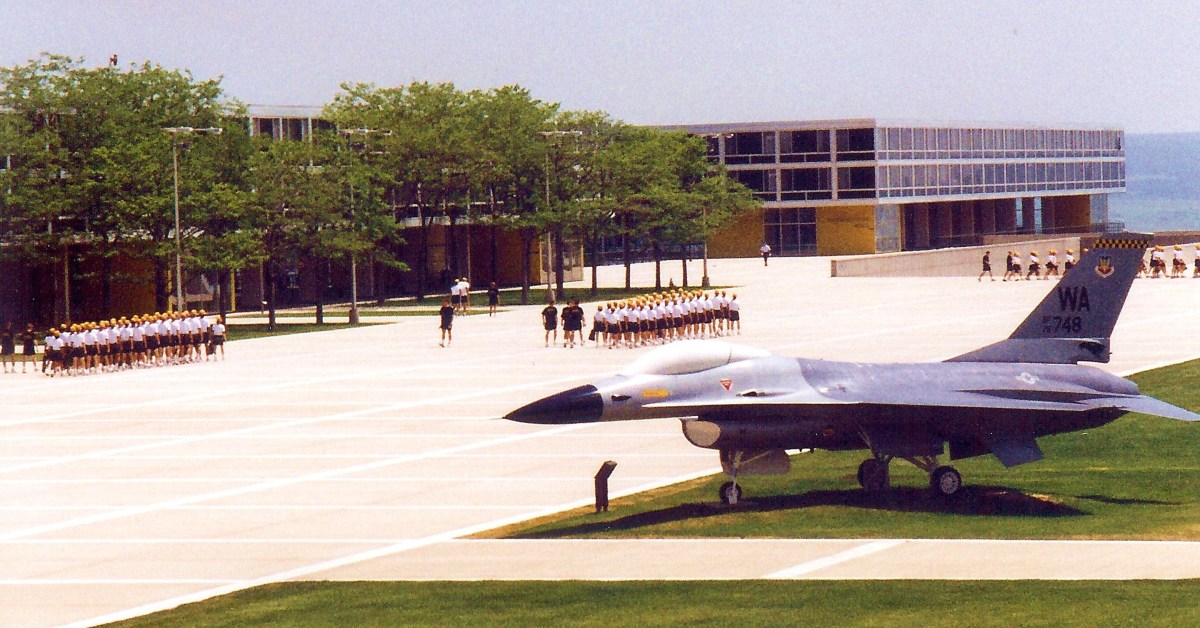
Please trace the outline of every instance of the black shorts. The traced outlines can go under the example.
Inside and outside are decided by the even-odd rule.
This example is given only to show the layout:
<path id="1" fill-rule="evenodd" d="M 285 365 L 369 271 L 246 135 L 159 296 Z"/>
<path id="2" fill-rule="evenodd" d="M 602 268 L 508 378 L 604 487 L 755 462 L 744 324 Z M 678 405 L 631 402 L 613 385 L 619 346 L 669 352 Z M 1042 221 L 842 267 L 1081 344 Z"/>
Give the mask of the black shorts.
<path id="1" fill-rule="evenodd" d="M 490 306 L 493 306 L 498 305 L 498 295 L 489 295 L 489 300 L 488 302 Z"/>
<path id="2" fill-rule="evenodd" d="M 146 343 L 144 339 L 139 341 L 133 341 L 133 351 L 138 353 L 146 351 Z"/>
<path id="3" fill-rule="evenodd" d="M 1018 273 L 1022 272 L 1022 266 L 1019 264 L 1013 264 L 1012 269 L 1013 272 Z"/>
<path id="4" fill-rule="evenodd" d="M 731 311 L 730 314 L 730 320 L 736 322 L 736 321 L 740 321 L 740 311 Z"/>
<path id="5" fill-rule="evenodd" d="M 86 356 L 95 356 L 99 355 L 99 350 L 97 346 L 93 344 L 88 344 L 90 345 L 86 345 L 84 350 Z"/>
<path id="6" fill-rule="evenodd" d="M 982 271 L 985 272 L 991 272 L 991 265 L 987 263 L 984 263 L 982 267 Z"/>
<path id="7" fill-rule="evenodd" d="M 159 342 L 157 335 L 151 335 L 146 337 L 145 344 L 149 350 L 154 350 L 160 347 Z"/>
<path id="8" fill-rule="evenodd" d="M 223 345 L 225 341 L 225 337 L 223 335 L 219 336 L 212 336 L 210 341 L 213 346 L 218 346 Z"/>
<path id="9" fill-rule="evenodd" d="M 555 322 L 552 323 L 548 322 L 544 322 L 544 327 L 545 331 L 553 331 L 557 329 L 557 323 Z"/>
<path id="10" fill-rule="evenodd" d="M 451 298 L 451 303 L 455 305 L 457 305 L 461 303 L 461 297 L 458 295 L 452 295 Z"/>
<path id="11" fill-rule="evenodd" d="M 1065 262 L 1064 267 L 1065 270 L 1069 270 L 1074 266 L 1073 262 L 1067 261 L 1069 262 Z"/>

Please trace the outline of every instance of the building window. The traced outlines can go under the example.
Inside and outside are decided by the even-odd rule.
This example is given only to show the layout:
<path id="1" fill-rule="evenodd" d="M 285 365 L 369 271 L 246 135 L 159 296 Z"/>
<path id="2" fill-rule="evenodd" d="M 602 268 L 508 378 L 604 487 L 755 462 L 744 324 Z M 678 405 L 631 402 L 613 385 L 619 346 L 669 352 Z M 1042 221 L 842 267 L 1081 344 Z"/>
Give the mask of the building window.
<path id="1" fill-rule="evenodd" d="M 875 129 L 870 128 L 866 129 L 843 129 L 837 131 L 837 157 L 839 161 L 867 161 L 875 159 Z"/>
<path id="2" fill-rule="evenodd" d="M 755 164 L 774 163 L 776 156 L 775 132 L 749 132 L 735 133 L 725 141 L 726 158 L 725 163 L 733 165 L 742 164 Z"/>
<path id="3" fill-rule="evenodd" d="M 874 198 L 876 194 L 875 169 L 871 167 L 853 167 L 849 168 L 838 168 L 838 198 Z"/>
<path id="4" fill-rule="evenodd" d="M 771 169 L 755 169 L 753 170 L 732 170 L 728 172 L 730 177 L 754 191 L 756 196 L 761 199 L 771 201 L 776 200 L 776 192 L 778 188 L 777 170 Z"/>
<path id="5" fill-rule="evenodd" d="M 828 131 L 820 130 L 805 130 L 803 131 L 784 131 L 780 133 L 780 161 L 787 163 L 818 162 L 830 162 L 830 139 Z"/>
<path id="6" fill-rule="evenodd" d="M 814 208 L 768 209 L 764 215 L 764 239 L 776 254 L 785 255 L 812 255 L 816 253 L 816 221 Z"/>
<path id="7" fill-rule="evenodd" d="M 830 168 L 797 168 L 781 170 L 781 200 L 826 200 L 832 198 L 831 172 Z"/>

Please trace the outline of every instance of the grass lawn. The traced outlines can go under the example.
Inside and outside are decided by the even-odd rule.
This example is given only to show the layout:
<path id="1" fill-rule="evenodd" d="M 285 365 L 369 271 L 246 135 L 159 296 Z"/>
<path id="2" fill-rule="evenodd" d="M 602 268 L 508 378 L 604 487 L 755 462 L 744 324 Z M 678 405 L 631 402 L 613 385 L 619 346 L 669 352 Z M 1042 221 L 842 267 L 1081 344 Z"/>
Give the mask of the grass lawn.
<path id="1" fill-rule="evenodd" d="M 418 582 L 284 583 L 265 586 L 117 624 L 121 626 L 569 626 L 764 626 L 825 625 L 942 626 L 1029 626 L 1100 625 L 1177 626 L 1195 625 L 1200 615 L 1197 581 L 1158 582 L 1052 581 L 738 581 L 732 582 Z"/>
<path id="2" fill-rule="evenodd" d="M 953 462 L 963 475 L 967 487 L 950 501 L 929 496 L 926 475 L 900 460 L 892 463 L 894 491 L 880 495 L 859 489 L 855 477 L 865 452 L 817 452 L 795 456 L 789 475 L 746 477 L 742 482 L 747 502 L 730 508 L 717 505 L 717 488 L 727 479 L 719 475 L 611 501 L 610 512 L 597 515 L 588 508 L 486 534 L 492 537 L 548 538 L 713 537 L 847 538 L 873 537 L 958 538 L 1200 539 L 1200 425 L 1134 414 L 1098 429 L 1040 439 L 1046 458 L 1041 461 L 1005 470 L 991 455 Z M 1200 378 L 1199 361 L 1143 373 L 1133 377 L 1144 392 L 1192 410 L 1200 406 L 1200 393 L 1194 385 Z"/>
<path id="3" fill-rule="evenodd" d="M 234 324 L 227 325 L 227 339 L 231 341 L 272 336 L 325 331 L 344 329 L 355 326 L 343 323 L 327 323 L 322 325 L 310 324 L 277 324 L 274 331 L 268 331 L 266 324 Z M 360 323 L 360 325 L 369 325 L 378 323 Z"/>

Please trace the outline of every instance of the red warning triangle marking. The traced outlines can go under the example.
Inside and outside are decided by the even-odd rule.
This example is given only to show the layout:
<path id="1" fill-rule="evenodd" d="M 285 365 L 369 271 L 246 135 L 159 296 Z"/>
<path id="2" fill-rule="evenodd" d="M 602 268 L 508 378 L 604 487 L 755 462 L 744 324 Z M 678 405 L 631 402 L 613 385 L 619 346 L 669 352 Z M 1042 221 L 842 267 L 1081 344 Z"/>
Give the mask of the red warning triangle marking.
<path id="1" fill-rule="evenodd" d="M 732 383 L 732 379 L 721 379 L 720 382 L 723 387 L 726 391 L 731 390 Z"/>

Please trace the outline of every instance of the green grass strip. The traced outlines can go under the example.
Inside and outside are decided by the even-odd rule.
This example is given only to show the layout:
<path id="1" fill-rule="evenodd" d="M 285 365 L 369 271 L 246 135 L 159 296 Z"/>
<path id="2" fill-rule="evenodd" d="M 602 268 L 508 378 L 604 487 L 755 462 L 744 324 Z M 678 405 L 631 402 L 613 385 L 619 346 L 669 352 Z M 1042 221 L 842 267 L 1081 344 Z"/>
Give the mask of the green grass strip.
<path id="1" fill-rule="evenodd" d="M 748 626 L 1004 626 L 1194 626 L 1200 618 L 1200 581 L 749 581 L 718 582 L 567 582 L 311 582 L 268 585 L 118 624 L 122 626 L 359 626 Z"/>

